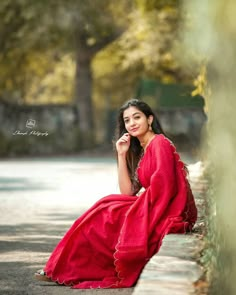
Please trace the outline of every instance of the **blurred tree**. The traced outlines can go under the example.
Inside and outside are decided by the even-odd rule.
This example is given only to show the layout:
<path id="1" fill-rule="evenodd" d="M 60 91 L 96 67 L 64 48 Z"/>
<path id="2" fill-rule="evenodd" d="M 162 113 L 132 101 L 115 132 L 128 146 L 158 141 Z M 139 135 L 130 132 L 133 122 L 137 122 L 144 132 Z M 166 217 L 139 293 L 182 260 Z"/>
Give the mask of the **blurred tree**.
<path id="1" fill-rule="evenodd" d="M 195 60 L 191 57 L 191 62 L 183 64 L 182 59 L 182 55 L 187 53 L 186 48 L 182 47 L 182 43 L 180 31 L 182 27 L 183 15 L 181 12 L 181 1 L 170 1 L 154 0 L 150 1 L 144 0 L 136 0 L 134 8 L 129 15 L 129 27 L 121 36 L 103 50 L 98 53 L 93 63 L 96 80 L 96 86 L 98 90 L 97 97 L 99 101 L 99 93 L 111 98 L 111 103 L 115 108 L 123 100 L 127 99 L 127 96 L 133 95 L 138 84 L 141 79 L 146 77 L 158 80 L 164 83 L 177 83 L 192 84 L 198 73 Z M 188 56 L 190 62 L 190 53 Z"/>
<path id="2" fill-rule="evenodd" d="M 236 2 L 232 0 L 200 1 L 192 1 L 184 0 L 185 7 L 189 15 L 191 15 L 191 25 L 188 24 L 185 34 L 185 46 L 195 52 L 202 58 L 203 66 L 199 77 L 196 81 L 196 92 L 206 92 L 208 100 L 208 122 L 205 134 L 202 148 L 205 164 L 205 175 L 209 181 L 209 188 L 206 197 L 207 206 L 206 215 L 206 226 L 205 249 L 204 254 L 201 260 L 204 264 L 207 279 L 210 286 L 208 294 L 220 295 L 225 294 L 232 295 L 236 294 L 236 286 L 235 282 L 236 272 L 236 240 L 234 234 L 236 232 L 235 213 L 236 201 L 235 197 L 236 185 L 235 179 L 236 169 L 235 163 L 236 159 L 235 153 L 236 139 L 235 111 L 236 107 L 235 93 L 236 89 L 235 81 L 236 69 L 235 53 L 236 49 L 236 23 L 235 19 L 236 7 Z"/>
<path id="3" fill-rule="evenodd" d="M 41 2 L 36 2 L 28 0 L 17 1 L 3 0 L 0 4 L 0 63 L 1 69 L 0 73 L 1 77 L 0 88 L 2 98 L 9 99 L 16 103 L 24 102 L 24 98 L 27 90 L 35 76 L 42 78 L 47 72 L 52 70 L 58 58 L 57 53 L 53 50 L 54 46 L 58 46 L 59 39 L 52 30 L 52 22 L 49 15 L 44 13 L 44 7 Z M 32 63 L 38 65 L 32 67 Z"/>
<path id="4" fill-rule="evenodd" d="M 193 79 L 193 66 L 190 72 L 187 66 L 182 67 L 179 58 L 181 51 L 179 32 L 179 27 L 181 23 L 181 9 L 180 0 L 123 0 L 116 2 L 109 0 L 66 0 L 44 0 L 35 2 L 34 0 L 1 0 L 0 8 L 0 96 L 15 102 L 36 101 L 45 101 L 42 97 L 56 98 L 57 102 L 62 101 L 65 96 L 72 97 L 78 108 L 79 126 L 84 147 L 89 146 L 93 137 L 94 121 L 93 105 L 92 96 L 95 100 L 96 108 L 104 109 L 104 105 L 115 107 L 132 95 L 141 78 L 146 77 L 160 80 L 165 83 L 172 82 L 183 82 L 191 83 Z M 57 77 L 58 81 L 52 78 Z M 74 84 L 72 79 L 74 74 Z"/>
<path id="5" fill-rule="evenodd" d="M 186 16 L 182 12 L 181 1 L 177 0 L 135 0 L 133 8 L 127 16 L 129 21 L 129 25 L 122 35 L 98 53 L 93 60 L 94 84 L 94 91 L 93 95 L 97 110 L 99 114 L 96 123 L 100 130 L 106 130 L 106 126 L 111 125 L 111 121 L 112 113 L 127 99 L 136 95 L 139 86 L 142 80 L 147 78 L 160 81 L 163 83 L 182 83 L 191 85 L 198 74 L 198 68 L 191 53 L 186 50 L 182 45 L 182 36 L 181 31 L 183 19 Z M 183 63 L 182 58 L 183 55 L 188 57 L 188 62 Z M 110 143 L 110 136 L 105 136 Z M 111 114 L 107 114 L 109 110 Z"/>
<path id="6" fill-rule="evenodd" d="M 66 53 L 72 53 L 76 63 L 74 89 L 74 100 L 78 107 L 79 122 L 82 140 L 84 147 L 90 146 L 93 136 L 93 113 L 91 92 L 92 86 L 92 74 L 90 65 L 95 54 L 102 48 L 120 35 L 123 29 L 125 17 L 121 20 L 114 17 L 123 11 L 125 13 L 131 6 L 132 1 L 126 1 L 122 0 L 115 4 L 111 1 L 99 0 L 78 1 L 70 0 L 66 1 L 60 0 L 39 1 L 27 0 L 3 0 L 0 4 L 0 56 L 1 76 L 0 89 L 2 97 L 10 97 L 15 101 L 20 102 L 24 101 L 26 92 L 35 77 L 43 77 L 52 70 L 58 60 L 61 60 Z M 36 57 L 42 57 L 38 59 L 38 67 L 33 67 L 33 71 L 27 71 L 31 68 L 30 63 Z"/>

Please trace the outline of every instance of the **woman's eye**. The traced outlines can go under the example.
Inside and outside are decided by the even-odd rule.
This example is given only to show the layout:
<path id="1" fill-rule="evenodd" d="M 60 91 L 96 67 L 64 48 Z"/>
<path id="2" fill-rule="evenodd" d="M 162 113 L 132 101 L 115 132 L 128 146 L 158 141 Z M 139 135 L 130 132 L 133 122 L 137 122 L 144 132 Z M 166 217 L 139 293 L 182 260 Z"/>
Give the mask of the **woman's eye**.
<path id="1" fill-rule="evenodd" d="M 133 118 L 138 119 L 141 118 L 139 117 L 141 116 L 137 116 Z"/>

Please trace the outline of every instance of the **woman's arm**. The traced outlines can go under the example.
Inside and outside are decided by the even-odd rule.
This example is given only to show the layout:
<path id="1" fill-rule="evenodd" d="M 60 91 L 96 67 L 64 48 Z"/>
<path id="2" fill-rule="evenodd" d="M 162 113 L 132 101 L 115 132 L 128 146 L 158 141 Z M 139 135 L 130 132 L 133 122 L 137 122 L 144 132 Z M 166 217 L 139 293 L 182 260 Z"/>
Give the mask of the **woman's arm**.
<path id="1" fill-rule="evenodd" d="M 132 189 L 132 184 L 129 175 L 127 167 L 126 159 L 126 155 L 118 155 L 118 181 L 121 194 L 131 195 L 133 194 Z"/>
<path id="2" fill-rule="evenodd" d="M 126 155 L 130 145 L 130 136 L 127 132 L 116 142 L 116 146 L 118 161 L 118 181 L 121 194 L 131 195 L 133 194 L 132 189 L 132 185 L 128 170 L 126 158 Z"/>

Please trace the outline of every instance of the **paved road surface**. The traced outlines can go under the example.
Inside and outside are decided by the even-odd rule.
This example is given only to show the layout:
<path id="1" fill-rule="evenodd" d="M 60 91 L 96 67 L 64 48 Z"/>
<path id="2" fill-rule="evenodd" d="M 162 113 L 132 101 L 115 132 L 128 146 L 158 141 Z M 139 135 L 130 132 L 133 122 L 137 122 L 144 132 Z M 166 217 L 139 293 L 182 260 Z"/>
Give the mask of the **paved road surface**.
<path id="1" fill-rule="evenodd" d="M 37 282 L 32 279 L 35 271 L 43 266 L 54 247 L 65 232 L 76 218 L 98 199 L 110 193 L 118 192 L 115 162 L 110 159 L 90 159 L 68 158 L 66 159 L 39 159 L 0 161 L 0 182 L 0 294 L 8 295 L 41 294 L 45 295 L 78 294 L 121 294 L 126 295 L 131 294 L 132 289 L 114 290 L 73 290 L 53 284 Z"/>

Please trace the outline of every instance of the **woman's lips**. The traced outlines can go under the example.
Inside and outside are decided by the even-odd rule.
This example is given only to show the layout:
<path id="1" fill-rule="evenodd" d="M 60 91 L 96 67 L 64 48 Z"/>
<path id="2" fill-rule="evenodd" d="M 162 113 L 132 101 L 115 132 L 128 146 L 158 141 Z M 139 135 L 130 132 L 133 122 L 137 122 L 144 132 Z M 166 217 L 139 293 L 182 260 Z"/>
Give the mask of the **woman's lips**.
<path id="1" fill-rule="evenodd" d="M 131 129 L 131 132 L 134 132 L 138 130 L 138 127 L 136 128 Z"/>

